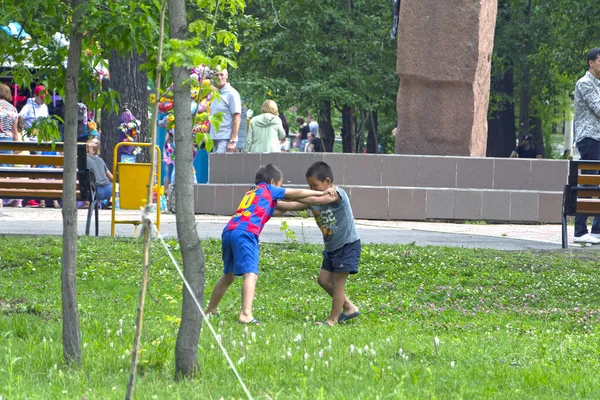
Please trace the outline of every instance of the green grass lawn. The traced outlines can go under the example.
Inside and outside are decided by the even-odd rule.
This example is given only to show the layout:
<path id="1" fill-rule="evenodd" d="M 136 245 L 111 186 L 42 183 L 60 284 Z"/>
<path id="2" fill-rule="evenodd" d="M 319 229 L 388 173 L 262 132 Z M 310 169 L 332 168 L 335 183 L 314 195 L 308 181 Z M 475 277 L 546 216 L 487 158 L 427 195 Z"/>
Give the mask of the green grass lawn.
<path id="1" fill-rule="evenodd" d="M 271 399 L 466 399 L 486 398 L 509 399 L 600 399 L 599 349 L 600 281 L 597 251 L 551 252 L 510 252 L 434 247 L 364 245 L 359 274 L 350 278 L 347 293 L 364 314 L 351 323 L 330 328 L 313 326 L 313 321 L 325 318 L 331 303 L 316 283 L 321 246 L 286 244 L 263 244 L 254 315 L 264 323 L 259 327 L 246 327 L 237 323 L 241 283 L 236 281 L 222 302 L 220 316 L 212 320 L 254 398 Z M 0 264 L 0 399 L 123 399 L 128 378 L 141 271 L 142 241 L 106 238 L 81 238 L 79 243 L 77 284 L 82 333 L 84 364 L 81 369 L 68 368 L 63 362 L 61 339 L 60 238 L 1 237 Z M 142 349 L 135 394 L 137 399 L 243 399 L 245 395 L 208 329 L 203 329 L 198 350 L 202 372 L 198 379 L 174 383 L 174 349 L 180 313 L 181 283 L 164 250 L 154 242 L 149 293 L 146 303 Z M 203 241 L 206 256 L 207 295 L 221 274 L 220 241 Z M 177 252 L 177 243 L 171 240 L 170 247 Z"/>

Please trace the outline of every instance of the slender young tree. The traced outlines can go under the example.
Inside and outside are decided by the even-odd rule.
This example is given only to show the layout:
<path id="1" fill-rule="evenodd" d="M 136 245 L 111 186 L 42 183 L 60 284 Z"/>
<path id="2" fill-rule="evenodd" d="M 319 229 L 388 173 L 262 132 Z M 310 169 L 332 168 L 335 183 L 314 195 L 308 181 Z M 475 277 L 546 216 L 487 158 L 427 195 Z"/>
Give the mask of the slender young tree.
<path id="1" fill-rule="evenodd" d="M 174 154 L 177 160 L 175 192 L 177 200 L 176 221 L 178 238 L 181 250 L 184 268 L 184 276 L 194 291 L 195 296 L 203 305 L 205 275 L 205 263 L 203 250 L 196 229 L 193 205 L 193 201 L 192 152 L 193 141 L 190 108 L 190 98 L 189 71 L 188 67 L 171 64 L 173 80 L 174 110 L 176 123 L 175 128 L 175 140 L 177 144 Z M 183 291 L 182 314 L 176 344 L 176 354 L 175 379 L 194 377 L 199 371 L 200 367 L 198 361 L 198 343 L 202 322 L 201 314 L 188 290 L 184 284 Z M 170 0 L 168 8 L 170 39 L 187 40 L 188 34 L 185 0 Z"/>
<path id="2" fill-rule="evenodd" d="M 77 148 L 77 121 L 78 83 L 82 45 L 82 28 L 85 0 L 72 0 L 73 20 L 69 36 L 70 42 L 65 88 L 65 106 L 64 153 L 62 209 L 63 223 L 63 246 L 61 279 L 63 334 L 63 349 L 64 357 L 67 363 L 81 364 L 82 358 L 80 324 L 79 320 L 76 285 L 77 228 L 76 184 Z"/>

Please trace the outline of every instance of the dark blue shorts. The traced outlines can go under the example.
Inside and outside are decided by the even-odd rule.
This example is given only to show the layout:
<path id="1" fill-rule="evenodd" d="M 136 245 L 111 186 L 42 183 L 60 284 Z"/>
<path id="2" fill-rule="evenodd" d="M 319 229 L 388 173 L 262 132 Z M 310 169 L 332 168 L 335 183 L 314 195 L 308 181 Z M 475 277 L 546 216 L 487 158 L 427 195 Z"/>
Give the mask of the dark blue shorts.
<path id="1" fill-rule="evenodd" d="M 222 234 L 222 258 L 224 265 L 224 274 L 226 275 L 233 272 L 235 276 L 240 276 L 250 272 L 258 275 L 258 270 L 259 256 L 260 252 L 258 242 L 258 237 L 254 234 L 244 230 L 234 229 L 235 230 L 225 231 Z"/>
<path id="2" fill-rule="evenodd" d="M 354 242 L 346 244 L 341 248 L 331 252 L 323 251 L 323 259 L 321 269 L 331 272 L 348 272 L 355 275 L 358 271 L 358 264 L 361 252 L 361 244 L 360 239 Z"/>

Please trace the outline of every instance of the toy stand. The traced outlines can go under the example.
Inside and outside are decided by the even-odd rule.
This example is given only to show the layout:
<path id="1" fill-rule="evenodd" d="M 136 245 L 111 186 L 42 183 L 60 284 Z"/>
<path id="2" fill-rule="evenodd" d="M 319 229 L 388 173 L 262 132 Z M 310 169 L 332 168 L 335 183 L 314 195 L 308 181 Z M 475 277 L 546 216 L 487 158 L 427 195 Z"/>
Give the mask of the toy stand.
<path id="1" fill-rule="evenodd" d="M 119 208 L 125 210 L 139 210 L 146 205 L 147 187 L 151 170 L 151 163 L 137 163 L 117 162 L 118 158 L 118 149 L 122 146 L 148 147 L 153 145 L 150 143 L 128 142 L 120 142 L 114 148 L 112 173 L 118 183 L 119 189 Z M 140 220 L 116 219 L 116 192 L 117 184 L 113 184 L 113 204 L 111 216 L 111 236 L 115 236 L 115 224 L 134 224 L 134 237 L 137 232 L 137 227 L 143 222 Z M 153 177 L 153 191 L 161 186 L 156 184 L 161 181 L 161 170 L 160 165 L 157 165 L 156 172 Z M 160 231 L 160 204 L 156 204 L 156 220 L 153 222 Z M 161 152 L 159 147 L 155 146 L 155 156 L 157 160 L 161 160 Z M 160 198 L 160 193 L 156 193 L 157 203 Z"/>

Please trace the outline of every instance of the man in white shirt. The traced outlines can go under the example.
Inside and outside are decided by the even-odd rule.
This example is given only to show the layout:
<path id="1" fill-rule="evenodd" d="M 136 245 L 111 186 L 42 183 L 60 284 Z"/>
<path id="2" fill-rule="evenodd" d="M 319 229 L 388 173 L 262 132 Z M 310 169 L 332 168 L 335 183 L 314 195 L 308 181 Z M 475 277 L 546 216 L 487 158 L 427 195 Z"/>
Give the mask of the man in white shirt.
<path id="1" fill-rule="evenodd" d="M 24 107 L 20 111 L 19 115 L 23 117 L 25 121 L 25 128 L 30 129 L 34 121 L 39 118 L 48 117 L 49 115 L 47 106 L 44 102 L 44 97 L 46 93 L 45 87 L 41 85 L 37 85 L 34 90 L 34 97 L 28 99 Z M 30 141 L 37 141 L 37 138 L 30 136 Z"/>
<path id="2" fill-rule="evenodd" d="M 223 112 L 222 121 L 217 132 L 213 124 L 210 128 L 210 135 L 214 142 L 213 151 L 217 153 L 235 152 L 241 118 L 241 99 L 239 93 L 227 82 L 228 74 L 228 70 L 224 69 L 216 73 L 219 82 L 215 85 L 218 89 L 221 98 L 220 100 L 215 98 L 211 104 L 210 110 L 211 116 L 219 112 Z"/>

